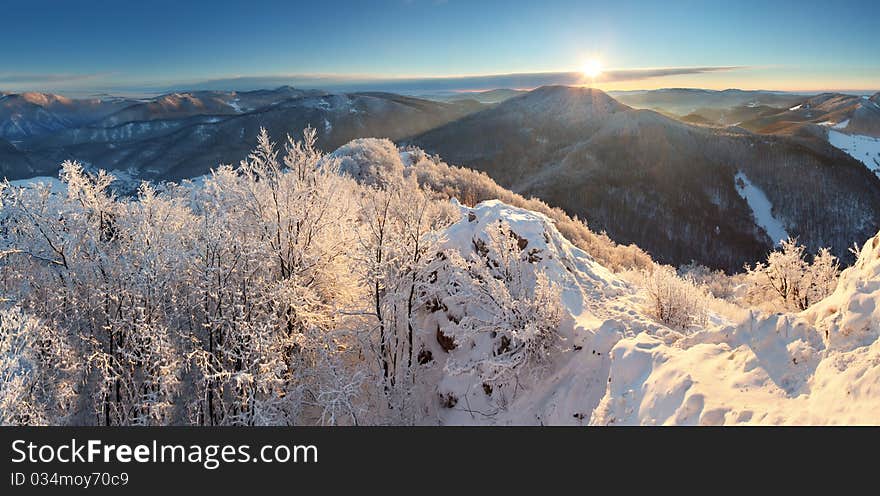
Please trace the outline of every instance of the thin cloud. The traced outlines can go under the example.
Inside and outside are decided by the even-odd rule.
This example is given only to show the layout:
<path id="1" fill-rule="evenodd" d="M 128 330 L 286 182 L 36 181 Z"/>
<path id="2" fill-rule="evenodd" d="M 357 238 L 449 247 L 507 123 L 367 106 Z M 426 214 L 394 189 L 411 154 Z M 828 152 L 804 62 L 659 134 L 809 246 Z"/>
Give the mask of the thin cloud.
<path id="1" fill-rule="evenodd" d="M 346 92 L 371 91 L 421 95 L 484 90 L 502 88 L 530 89 L 546 85 L 585 85 L 595 83 L 629 82 L 684 75 L 693 75 L 753 69 L 747 66 L 702 66 L 698 67 L 673 67 L 626 69 L 609 69 L 593 80 L 578 72 L 553 72 L 425 77 L 388 77 L 359 74 L 299 74 L 234 76 L 207 80 L 134 82 L 115 82 L 106 80 L 107 74 L 0 74 L 0 85 L 18 86 L 32 90 L 51 87 L 59 88 L 66 87 L 69 93 L 75 89 L 77 94 L 107 93 L 145 96 L 180 91 L 205 90 L 221 90 L 242 91 L 273 88 L 288 85 L 299 88 Z M 101 83 L 93 82 L 87 81 L 99 79 Z"/>
<path id="2" fill-rule="evenodd" d="M 290 85 L 298 87 L 346 91 L 382 91 L 412 93 L 425 92 L 446 92 L 502 88 L 517 88 L 528 89 L 546 85 L 577 85 L 593 83 L 628 82 L 684 75 L 694 75 L 719 72 L 746 70 L 747 66 L 703 66 L 699 67 L 674 67 L 606 70 L 593 81 L 579 72 L 517 73 L 467 76 L 419 77 L 407 77 L 391 78 L 375 76 L 347 75 L 318 75 L 304 74 L 234 77 L 170 86 L 169 89 L 192 89 L 247 90 Z"/>
<path id="3" fill-rule="evenodd" d="M 79 81 L 91 79 L 100 76 L 96 74 L 0 74 L 0 83 L 54 83 Z"/>
<path id="4" fill-rule="evenodd" d="M 377 81 L 375 85 L 398 91 L 416 90 L 451 91 L 466 89 L 518 88 L 529 89 L 546 85 L 578 85 L 596 82 L 607 83 L 611 82 L 636 81 L 683 75 L 691 75 L 748 69 L 742 66 L 708 66 L 706 67 L 682 67 L 608 70 L 601 74 L 594 80 L 587 77 L 582 72 L 558 72 L 499 74 L 495 75 L 405 79 Z"/>
<path id="5" fill-rule="evenodd" d="M 656 68 L 617 70 L 611 70 L 603 73 L 597 80 L 602 81 L 615 82 L 640 80 L 671 76 L 700 74 L 716 72 L 724 72 L 750 69 L 750 67 L 744 66 L 711 66 L 707 67 Z"/>

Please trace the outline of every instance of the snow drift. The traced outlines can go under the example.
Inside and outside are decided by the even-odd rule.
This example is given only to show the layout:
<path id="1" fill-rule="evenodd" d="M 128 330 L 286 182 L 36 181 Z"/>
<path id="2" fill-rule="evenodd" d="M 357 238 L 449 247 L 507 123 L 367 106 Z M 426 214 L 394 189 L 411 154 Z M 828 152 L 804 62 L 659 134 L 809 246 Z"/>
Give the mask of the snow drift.
<path id="1" fill-rule="evenodd" d="M 880 348 L 877 304 L 880 300 L 880 238 L 879 234 L 865 244 L 855 265 L 845 271 L 835 292 L 828 298 L 799 314 L 752 315 L 741 324 L 710 329 L 670 342 L 647 333 L 621 340 L 611 352 L 611 367 L 607 392 L 591 418 L 592 424 L 687 424 L 704 425 L 737 424 L 880 424 Z"/>

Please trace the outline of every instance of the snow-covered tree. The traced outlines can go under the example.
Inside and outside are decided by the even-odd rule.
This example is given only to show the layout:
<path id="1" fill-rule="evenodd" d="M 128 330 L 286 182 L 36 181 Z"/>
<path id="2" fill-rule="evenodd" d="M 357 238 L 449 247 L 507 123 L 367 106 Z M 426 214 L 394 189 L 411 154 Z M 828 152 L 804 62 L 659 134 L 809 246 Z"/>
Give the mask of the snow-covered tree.
<path id="1" fill-rule="evenodd" d="M 417 315 L 420 307 L 419 288 L 428 275 L 427 264 L 438 249 L 439 238 L 437 233 L 451 223 L 457 215 L 448 203 L 433 199 L 431 193 L 421 188 L 414 178 L 384 176 L 385 180 L 379 184 L 367 186 L 360 197 L 358 214 L 360 227 L 357 231 L 358 249 L 355 254 L 360 280 L 367 293 L 369 305 L 361 311 L 367 316 L 364 346 L 371 352 L 380 373 L 378 380 L 386 397 L 386 402 L 395 415 L 406 415 L 409 392 L 415 380 L 417 335 L 421 333 Z"/>
<path id="2" fill-rule="evenodd" d="M 786 307 L 792 310 L 804 310 L 829 295 L 835 289 L 840 270 L 838 260 L 824 247 L 813 257 L 813 264 L 806 260 L 806 248 L 791 238 L 782 242 L 780 248 L 770 253 L 765 262 L 759 262 L 753 267 L 746 266 L 752 285 L 751 289 L 753 301 L 769 296 L 780 299 Z"/>
<path id="3" fill-rule="evenodd" d="M 190 357 L 199 378 L 199 395 L 190 407 L 193 421 L 208 424 L 297 424 L 306 406 L 323 408 L 324 387 L 338 388 L 340 346 L 344 331 L 340 329 L 338 309 L 350 307 L 358 289 L 345 279 L 351 272 L 349 256 L 353 240 L 353 216 L 351 202 L 354 183 L 338 174 L 338 164 L 315 149 L 315 132 L 307 128 L 302 142 L 288 138 L 282 158 L 264 130 L 259 135 L 257 149 L 236 169 L 226 166 L 215 171 L 195 200 L 200 219 L 194 261 L 190 270 L 195 289 L 191 294 L 192 338 L 195 348 Z"/>
<path id="4" fill-rule="evenodd" d="M 18 308 L 0 310 L 0 387 L 0 425 L 64 425 L 75 412 L 78 400 L 78 382 L 82 380 L 80 364 L 66 337 L 57 329 L 45 325 L 37 319 Z"/>

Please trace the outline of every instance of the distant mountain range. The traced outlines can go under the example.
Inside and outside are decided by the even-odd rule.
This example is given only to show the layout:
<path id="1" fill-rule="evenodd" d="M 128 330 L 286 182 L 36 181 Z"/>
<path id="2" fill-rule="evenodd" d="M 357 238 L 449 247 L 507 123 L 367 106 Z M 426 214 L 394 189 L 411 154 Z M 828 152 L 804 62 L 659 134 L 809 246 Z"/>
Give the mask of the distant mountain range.
<path id="1" fill-rule="evenodd" d="M 617 242 L 638 244 L 660 261 L 676 264 L 694 261 L 733 272 L 761 257 L 776 243 L 781 232 L 797 237 L 812 250 L 825 245 L 847 260 L 852 242 L 862 243 L 880 227 L 880 158 L 880 148 L 873 148 L 880 133 L 880 94 L 865 97 L 839 94 L 801 95 L 760 91 L 671 89 L 607 94 L 599 90 L 547 86 L 529 92 L 511 89 L 411 97 L 387 93 L 331 93 L 285 86 L 273 90 L 176 92 L 149 99 L 106 98 L 81 100 L 37 93 L 0 93 L 0 174 L 12 179 L 56 174 L 61 161 L 71 158 L 133 180 L 174 180 L 202 175 L 221 163 L 237 164 L 252 148 L 260 127 L 265 127 L 277 141 L 310 125 L 318 131 L 318 145 L 327 152 L 359 137 L 385 137 L 424 148 L 450 162 L 483 171 L 514 192 L 536 196 L 586 220 L 594 230 L 605 230 Z"/>
<path id="2" fill-rule="evenodd" d="M 472 100 L 487 104 L 495 104 L 500 103 L 507 99 L 529 92 L 525 90 L 504 89 L 497 89 L 485 91 L 461 92 L 452 92 L 433 94 L 419 95 L 420 98 L 441 101 L 461 101 Z"/>
<path id="3" fill-rule="evenodd" d="M 812 249 L 827 246 L 844 259 L 852 242 L 863 242 L 880 224 L 880 182 L 866 167 L 822 138 L 754 134 L 740 128 L 721 128 L 691 125 L 650 110 L 635 109 L 598 90 L 563 87 L 544 87 L 424 133 L 411 142 L 454 163 L 485 171 L 503 185 L 521 194 L 536 196 L 586 220 L 594 230 L 605 230 L 617 242 L 634 242 L 663 262 L 681 264 L 695 261 L 732 271 L 741 269 L 744 263 L 756 260 L 775 244 L 769 224 L 774 220 Z M 771 202 L 770 218 L 756 205 L 759 199 L 745 194 L 743 177 Z"/>
<path id="4" fill-rule="evenodd" d="M 278 140 L 287 133 L 296 134 L 309 125 L 318 129 L 318 146 L 331 150 L 357 137 L 384 137 L 399 139 L 431 129 L 483 108 L 477 101 L 439 102 L 383 93 L 330 94 L 325 92 L 282 87 L 277 89 L 246 92 L 220 92 L 212 91 L 168 94 L 148 101 L 118 100 L 108 102 L 44 99 L 48 103 L 41 107 L 33 94 L 3 96 L 4 114 L 0 114 L 0 138 L 13 143 L 21 155 L 7 149 L 8 160 L 0 161 L 0 172 L 11 179 L 53 174 L 64 159 L 76 159 L 96 167 L 129 171 L 136 177 L 147 179 L 179 179 L 203 174 L 220 163 L 237 163 L 252 149 L 259 127 L 265 127 Z"/>
<path id="5" fill-rule="evenodd" d="M 805 97 L 802 95 L 779 92 L 731 89 L 718 91 L 714 90 L 683 88 L 670 88 L 668 89 L 625 91 L 610 92 L 609 94 L 618 100 L 635 108 L 650 109 L 680 115 L 685 115 L 696 111 L 701 108 L 724 108 L 746 106 L 767 106 L 783 108 L 794 104 Z"/>
<path id="6" fill-rule="evenodd" d="M 794 100 L 780 100 L 781 107 L 763 103 L 758 99 L 744 104 L 710 106 L 705 104 L 678 115 L 671 111 L 657 106 L 658 111 L 665 112 L 690 123 L 722 127 L 737 126 L 755 133 L 793 135 L 798 134 L 806 136 L 824 134 L 823 128 L 833 127 L 852 134 L 880 137 L 880 93 L 870 96 L 860 96 L 831 93 L 825 93 L 813 96 L 802 96 Z"/>
<path id="7" fill-rule="evenodd" d="M 0 137 L 9 140 L 17 140 L 54 133 L 64 129 L 86 125 L 134 103 L 124 99 L 98 99 L 76 100 L 57 95 L 30 92 L 18 94 L 0 93 Z"/>

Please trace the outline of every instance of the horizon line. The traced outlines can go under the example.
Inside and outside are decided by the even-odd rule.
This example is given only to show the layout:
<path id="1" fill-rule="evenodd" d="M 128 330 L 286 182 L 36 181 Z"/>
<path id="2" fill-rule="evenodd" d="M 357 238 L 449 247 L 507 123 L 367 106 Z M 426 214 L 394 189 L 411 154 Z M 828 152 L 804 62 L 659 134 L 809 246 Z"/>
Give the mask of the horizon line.
<path id="1" fill-rule="evenodd" d="M 676 90 L 718 92 L 732 91 L 778 93 L 801 95 L 815 95 L 825 93 L 836 93 L 858 95 L 872 95 L 880 92 L 880 87 L 872 88 L 839 88 L 779 89 L 735 87 L 716 88 L 693 86 L 676 86 L 626 89 L 602 88 L 585 84 L 551 84 L 528 87 L 502 86 L 486 88 L 464 88 L 423 90 L 340 89 L 334 92 L 326 88 L 286 84 L 261 86 L 250 89 L 220 88 L 199 88 L 182 86 L 150 90 L 125 89 L 120 91 L 82 90 L 14 90 L 10 91 L 0 88 L 0 97 L 32 93 L 59 96 L 73 100 L 111 98 L 149 99 L 176 93 L 221 92 L 240 93 L 254 91 L 276 90 L 287 87 L 305 91 L 325 91 L 330 94 L 339 94 L 380 92 L 427 99 L 434 95 L 477 94 L 502 90 L 530 92 L 543 87 L 560 86 L 576 88 L 590 88 L 612 94 Z"/>

